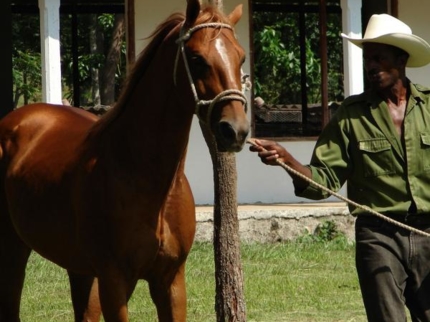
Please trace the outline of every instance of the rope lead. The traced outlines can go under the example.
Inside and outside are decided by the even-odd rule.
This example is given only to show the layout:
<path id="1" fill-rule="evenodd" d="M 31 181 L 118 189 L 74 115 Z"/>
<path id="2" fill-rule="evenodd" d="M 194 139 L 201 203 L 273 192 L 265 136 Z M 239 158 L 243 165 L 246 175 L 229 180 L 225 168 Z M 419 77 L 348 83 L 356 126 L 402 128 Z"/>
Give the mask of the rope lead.
<path id="1" fill-rule="evenodd" d="M 312 185 L 347 203 L 364 210 L 388 222 L 397 226 L 418 234 L 428 237 L 430 237 L 429 233 L 423 231 L 399 222 L 376 211 L 366 206 L 357 203 L 339 194 L 316 182 L 282 162 L 281 160 L 277 159 L 276 162 L 278 164 L 290 173 L 295 175 L 306 181 Z M 249 138 L 246 142 L 254 146 L 262 147 L 256 144 L 254 138 Z M 266 150 L 263 148 L 264 151 L 268 151 Z"/>

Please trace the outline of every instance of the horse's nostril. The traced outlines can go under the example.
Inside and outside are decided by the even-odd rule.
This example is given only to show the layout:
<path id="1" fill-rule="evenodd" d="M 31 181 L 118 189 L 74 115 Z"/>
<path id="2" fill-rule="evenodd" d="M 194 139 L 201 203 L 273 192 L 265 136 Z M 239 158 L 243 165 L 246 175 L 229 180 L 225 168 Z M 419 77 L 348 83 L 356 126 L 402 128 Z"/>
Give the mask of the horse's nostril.
<path id="1" fill-rule="evenodd" d="M 228 142 L 232 142 L 232 141 L 236 140 L 236 132 L 229 122 L 220 122 L 218 125 L 218 129 L 220 134 L 223 138 L 225 140 Z"/>
<path id="2" fill-rule="evenodd" d="M 231 123 L 227 121 L 220 121 L 217 125 L 215 132 L 216 139 L 218 146 L 218 150 L 221 152 L 239 152 L 243 147 L 245 139 L 248 133 L 249 128 L 247 124 L 243 124 Z"/>

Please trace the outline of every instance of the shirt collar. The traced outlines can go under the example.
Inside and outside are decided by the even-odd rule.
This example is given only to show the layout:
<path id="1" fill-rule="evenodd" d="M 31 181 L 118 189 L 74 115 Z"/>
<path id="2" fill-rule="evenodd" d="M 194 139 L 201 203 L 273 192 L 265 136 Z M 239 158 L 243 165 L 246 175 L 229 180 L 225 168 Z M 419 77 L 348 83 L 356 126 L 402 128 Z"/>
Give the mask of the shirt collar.
<path id="1" fill-rule="evenodd" d="M 410 98 L 413 98 L 417 103 L 424 102 L 426 98 L 426 95 L 422 92 L 423 89 L 427 91 L 429 90 L 426 87 L 425 89 L 418 85 L 410 83 Z"/>
<path id="2" fill-rule="evenodd" d="M 419 89 L 416 84 L 413 84 L 408 78 L 407 81 L 409 85 L 410 91 L 410 95 L 408 103 L 412 103 L 410 102 L 417 103 L 425 101 L 425 95 L 422 91 L 418 90 L 423 88 L 419 87 Z M 382 99 L 375 91 L 369 90 L 367 91 L 366 92 L 366 99 L 368 103 L 369 106 L 373 106 L 375 107 L 380 105 L 383 100 Z M 428 90 L 427 88 L 424 90 Z"/>

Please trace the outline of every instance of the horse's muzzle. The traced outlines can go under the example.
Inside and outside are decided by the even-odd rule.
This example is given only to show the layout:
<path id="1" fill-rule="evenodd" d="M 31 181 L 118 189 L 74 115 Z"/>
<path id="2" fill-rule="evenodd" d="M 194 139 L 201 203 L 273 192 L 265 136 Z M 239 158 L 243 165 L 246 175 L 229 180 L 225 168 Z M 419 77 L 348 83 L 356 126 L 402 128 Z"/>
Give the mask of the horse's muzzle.
<path id="1" fill-rule="evenodd" d="M 226 121 L 221 121 L 217 125 L 215 130 L 216 132 L 216 138 L 218 150 L 221 152 L 237 152 L 241 151 L 244 145 L 247 136 L 249 132 L 249 123 L 242 124 L 242 122 L 236 122 L 234 123 Z"/>

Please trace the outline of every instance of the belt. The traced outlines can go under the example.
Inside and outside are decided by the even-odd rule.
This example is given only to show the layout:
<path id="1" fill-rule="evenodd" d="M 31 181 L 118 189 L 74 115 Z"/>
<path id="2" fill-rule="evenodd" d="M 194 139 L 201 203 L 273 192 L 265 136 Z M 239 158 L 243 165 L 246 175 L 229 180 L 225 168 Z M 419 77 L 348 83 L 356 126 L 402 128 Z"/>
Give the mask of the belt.
<path id="1" fill-rule="evenodd" d="M 426 214 L 411 214 L 401 215 L 385 214 L 385 216 L 400 223 L 414 227 L 419 226 L 430 225 L 430 214 L 424 213 Z M 382 218 L 369 214 L 361 214 L 357 216 L 362 220 L 366 222 L 372 222 L 377 223 L 387 221 Z"/>

